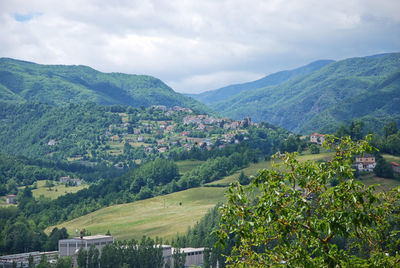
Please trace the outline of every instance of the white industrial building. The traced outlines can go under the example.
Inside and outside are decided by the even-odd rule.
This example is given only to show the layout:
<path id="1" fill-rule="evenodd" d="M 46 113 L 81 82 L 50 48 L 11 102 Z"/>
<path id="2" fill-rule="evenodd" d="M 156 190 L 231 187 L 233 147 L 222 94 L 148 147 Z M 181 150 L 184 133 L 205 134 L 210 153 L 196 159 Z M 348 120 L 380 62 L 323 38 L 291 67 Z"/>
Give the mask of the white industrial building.
<path id="1" fill-rule="evenodd" d="M 102 247 L 103 247 L 108 244 L 112 244 L 114 242 L 114 238 L 112 236 L 106 235 L 95 235 L 93 236 L 89 236 L 77 237 L 66 239 L 59 240 L 59 253 L 60 257 L 69 256 L 74 256 L 80 248 L 87 250 L 89 249 L 91 245 L 93 245 L 101 252 Z"/>

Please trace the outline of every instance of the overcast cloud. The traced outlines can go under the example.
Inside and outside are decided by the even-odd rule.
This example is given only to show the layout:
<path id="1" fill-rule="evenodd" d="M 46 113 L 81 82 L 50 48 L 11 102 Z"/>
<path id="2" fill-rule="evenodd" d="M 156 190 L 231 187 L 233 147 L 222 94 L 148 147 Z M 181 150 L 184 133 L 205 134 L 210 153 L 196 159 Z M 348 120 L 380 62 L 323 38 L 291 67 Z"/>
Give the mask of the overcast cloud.
<path id="1" fill-rule="evenodd" d="M 191 93 L 214 89 L 234 83 L 251 81 L 280 70 L 295 68 L 318 59 L 341 59 L 350 57 L 400 51 L 400 0 L 258 0 L 234 0 L 226 1 L 210 0 L 124 1 L 96 0 L 38 1 L 0 0 L 0 57 L 10 57 L 45 64 L 83 64 L 105 72 L 117 72 L 152 75 L 163 80 L 176 91 Z"/>

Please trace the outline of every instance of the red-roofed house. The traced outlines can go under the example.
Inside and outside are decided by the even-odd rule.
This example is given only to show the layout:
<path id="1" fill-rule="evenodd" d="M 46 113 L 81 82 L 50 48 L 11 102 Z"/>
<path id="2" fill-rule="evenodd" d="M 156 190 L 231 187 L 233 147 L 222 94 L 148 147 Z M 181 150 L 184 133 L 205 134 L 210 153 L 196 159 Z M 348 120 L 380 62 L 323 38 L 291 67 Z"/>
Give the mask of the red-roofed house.
<path id="1" fill-rule="evenodd" d="M 323 142 L 325 138 L 325 135 L 317 133 L 312 133 L 310 136 L 310 141 L 311 143 L 315 143 L 321 145 Z"/>
<path id="2" fill-rule="evenodd" d="M 17 202 L 17 196 L 15 195 L 7 195 L 6 198 L 6 203 L 9 204 L 16 204 Z"/>
<path id="3" fill-rule="evenodd" d="M 394 173 L 400 173 L 400 164 L 399 164 L 395 162 L 390 163 L 392 164 L 392 168 Z"/>

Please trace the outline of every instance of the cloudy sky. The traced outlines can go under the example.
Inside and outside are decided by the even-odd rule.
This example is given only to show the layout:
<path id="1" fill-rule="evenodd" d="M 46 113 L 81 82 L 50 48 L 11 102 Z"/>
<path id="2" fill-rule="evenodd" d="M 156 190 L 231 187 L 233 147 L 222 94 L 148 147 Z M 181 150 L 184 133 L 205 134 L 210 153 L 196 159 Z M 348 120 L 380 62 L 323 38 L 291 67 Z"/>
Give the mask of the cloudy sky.
<path id="1" fill-rule="evenodd" d="M 45 64 L 83 64 L 105 72 L 121 72 L 133 74 L 149 74 L 161 79 L 178 92 L 194 93 L 217 88 L 230 84 L 251 81 L 280 70 L 295 68 L 318 59 L 337 59 L 400 51 L 400 0 L 225 0 L 117 0 L 67 0 L 63 1 L 39 0 L 0 0 L 0 57 L 10 57 Z"/>

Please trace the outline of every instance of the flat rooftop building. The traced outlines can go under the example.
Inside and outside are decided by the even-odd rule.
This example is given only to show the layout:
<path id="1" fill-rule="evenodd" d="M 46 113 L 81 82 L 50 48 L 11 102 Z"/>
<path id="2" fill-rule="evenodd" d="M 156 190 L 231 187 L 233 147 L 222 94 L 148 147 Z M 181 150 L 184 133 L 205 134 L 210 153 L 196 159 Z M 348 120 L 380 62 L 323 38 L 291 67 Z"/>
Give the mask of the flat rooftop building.
<path id="1" fill-rule="evenodd" d="M 101 252 L 102 247 L 103 247 L 108 244 L 112 244 L 114 242 L 114 238 L 112 236 L 104 235 L 95 235 L 93 236 L 89 236 L 77 237 L 66 239 L 59 240 L 59 251 L 60 257 L 68 256 L 72 256 L 81 248 L 88 250 L 89 249 L 91 245 L 93 245 Z"/>
<path id="2" fill-rule="evenodd" d="M 29 256 L 32 256 L 35 266 L 39 264 L 41 259 L 42 255 L 46 255 L 48 259 L 49 262 L 55 262 L 58 257 L 58 253 L 57 251 L 45 252 L 40 252 L 36 251 L 34 252 L 22 253 L 10 255 L 0 256 L 0 268 L 9 268 L 13 267 L 13 263 L 15 263 L 17 268 L 24 267 L 28 267 L 29 261 Z"/>

